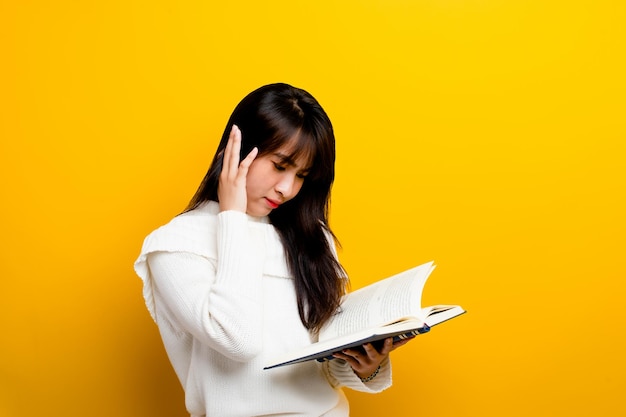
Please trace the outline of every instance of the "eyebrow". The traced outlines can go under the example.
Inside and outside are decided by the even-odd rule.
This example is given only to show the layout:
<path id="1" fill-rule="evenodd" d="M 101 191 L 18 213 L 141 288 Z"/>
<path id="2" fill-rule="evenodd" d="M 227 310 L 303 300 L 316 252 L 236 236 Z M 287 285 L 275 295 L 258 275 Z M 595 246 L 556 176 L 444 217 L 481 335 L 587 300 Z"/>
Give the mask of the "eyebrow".
<path id="1" fill-rule="evenodd" d="M 274 155 L 275 156 L 282 160 L 280 161 L 282 162 L 289 165 L 293 167 L 297 167 L 297 165 L 295 161 L 292 156 L 284 154 L 279 152 L 275 152 Z M 309 166 L 301 169 L 302 172 L 305 172 L 310 171 L 311 167 Z"/>

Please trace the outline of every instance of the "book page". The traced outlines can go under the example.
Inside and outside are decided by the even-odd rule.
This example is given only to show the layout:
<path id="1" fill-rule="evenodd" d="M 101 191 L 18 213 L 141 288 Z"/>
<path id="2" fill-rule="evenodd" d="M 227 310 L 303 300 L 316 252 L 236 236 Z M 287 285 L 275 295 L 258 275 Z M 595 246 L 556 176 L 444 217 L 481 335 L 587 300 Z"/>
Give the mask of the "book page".
<path id="1" fill-rule="evenodd" d="M 421 297 L 423 288 L 428 277 L 435 266 L 430 262 L 367 286 L 346 295 L 339 311 L 320 332 L 319 341 L 326 340 L 343 335 L 394 322 L 405 317 L 421 317 Z"/>

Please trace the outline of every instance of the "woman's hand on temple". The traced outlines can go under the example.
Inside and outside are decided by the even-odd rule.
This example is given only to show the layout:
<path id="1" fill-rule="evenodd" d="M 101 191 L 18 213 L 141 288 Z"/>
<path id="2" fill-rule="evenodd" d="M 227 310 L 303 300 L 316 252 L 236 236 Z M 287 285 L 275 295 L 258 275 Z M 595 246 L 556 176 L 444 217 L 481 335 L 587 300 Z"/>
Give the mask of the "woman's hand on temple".
<path id="1" fill-rule="evenodd" d="M 386 338 L 381 348 L 378 351 L 375 346 L 370 343 L 365 344 L 358 348 L 345 350 L 334 354 L 334 357 L 346 360 L 359 378 L 363 379 L 368 377 L 375 373 L 383 361 L 388 357 L 390 352 L 409 342 L 414 337 L 410 337 L 393 343 L 393 338 Z"/>
<path id="2" fill-rule="evenodd" d="M 219 178 L 218 195 L 220 211 L 233 210 L 240 211 L 245 213 L 247 206 L 246 179 L 248 169 L 257 155 L 258 151 L 256 147 L 240 162 L 241 140 L 241 132 L 237 126 L 233 125 L 230 133 L 228 142 L 224 151 L 222 170 Z"/>

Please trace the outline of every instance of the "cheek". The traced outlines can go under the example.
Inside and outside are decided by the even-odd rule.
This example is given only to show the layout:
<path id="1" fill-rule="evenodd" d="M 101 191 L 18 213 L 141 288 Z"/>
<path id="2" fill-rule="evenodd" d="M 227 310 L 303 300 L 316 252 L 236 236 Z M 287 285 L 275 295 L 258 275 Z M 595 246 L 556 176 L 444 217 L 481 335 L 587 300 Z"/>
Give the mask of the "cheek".
<path id="1" fill-rule="evenodd" d="M 251 166 L 246 177 L 246 190 L 249 195 L 253 193 L 258 187 L 258 179 L 259 177 L 252 168 Z"/>
<path id="2" fill-rule="evenodd" d="M 299 193 L 304 183 L 304 180 L 300 180 L 298 178 L 294 184 L 294 197 Z"/>
<path id="3" fill-rule="evenodd" d="M 248 194 L 253 194 L 256 192 L 262 192 L 267 185 L 271 177 L 271 170 L 263 162 L 265 161 L 259 161 L 255 160 L 249 168 L 246 178 L 246 189 Z"/>
<path id="4" fill-rule="evenodd" d="M 265 188 L 263 178 L 258 176 L 248 176 L 246 182 L 246 191 L 249 196 L 253 196 L 260 193 L 263 193 Z"/>

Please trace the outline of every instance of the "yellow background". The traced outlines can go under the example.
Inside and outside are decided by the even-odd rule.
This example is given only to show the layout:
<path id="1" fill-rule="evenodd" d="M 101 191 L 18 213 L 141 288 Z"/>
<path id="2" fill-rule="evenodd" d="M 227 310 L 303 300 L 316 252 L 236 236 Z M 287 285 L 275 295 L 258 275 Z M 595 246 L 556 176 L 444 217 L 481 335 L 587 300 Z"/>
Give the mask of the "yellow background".
<path id="1" fill-rule="evenodd" d="M 231 1 L 1 1 L 0 10 L 1 260 L 0 321 L 0 416 L 184 416 L 183 395 L 141 298 L 141 286 L 131 267 L 146 234 L 182 210 L 204 174 L 229 113 L 245 94 L 264 83 L 284 81 L 307 89 L 318 98 L 334 122 L 338 143 L 337 179 L 333 194 L 332 223 L 343 245 L 341 256 L 355 288 L 431 259 L 439 264 L 425 290 L 424 304 L 459 303 L 470 312 L 393 353 L 395 386 L 380 395 L 349 394 L 354 416 L 576 416 L 625 414 L 625 259 L 626 67 L 624 58 L 626 9 L 622 0 L 496 0 Z"/>

